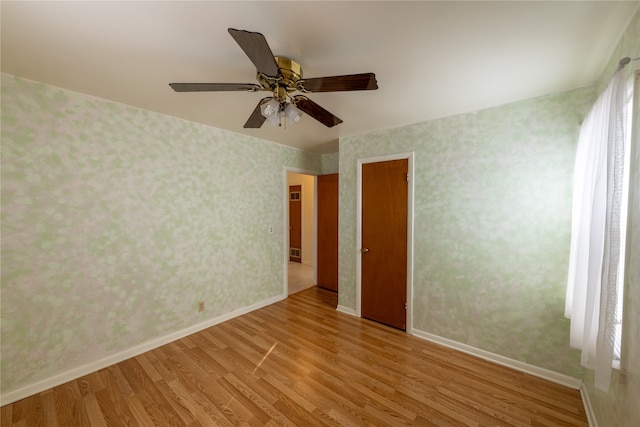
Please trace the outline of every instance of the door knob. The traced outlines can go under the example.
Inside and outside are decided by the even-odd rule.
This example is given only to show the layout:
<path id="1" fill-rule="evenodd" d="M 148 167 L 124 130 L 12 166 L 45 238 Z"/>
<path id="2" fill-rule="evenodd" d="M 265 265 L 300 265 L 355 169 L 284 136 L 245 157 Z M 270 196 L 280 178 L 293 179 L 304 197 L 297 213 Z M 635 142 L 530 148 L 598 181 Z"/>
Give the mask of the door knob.
<path id="1" fill-rule="evenodd" d="M 369 249 L 367 248 L 362 248 L 361 251 L 362 254 L 365 254 L 369 252 Z"/>

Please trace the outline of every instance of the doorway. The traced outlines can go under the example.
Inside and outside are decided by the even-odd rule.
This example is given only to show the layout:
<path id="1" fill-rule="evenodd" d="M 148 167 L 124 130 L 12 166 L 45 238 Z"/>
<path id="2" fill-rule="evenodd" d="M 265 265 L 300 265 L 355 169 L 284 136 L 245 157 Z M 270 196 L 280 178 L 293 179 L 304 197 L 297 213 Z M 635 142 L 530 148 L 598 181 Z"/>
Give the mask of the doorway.
<path id="1" fill-rule="evenodd" d="M 406 331 L 411 330 L 412 260 L 413 208 L 413 153 L 358 160 L 358 208 L 357 240 L 358 244 L 357 269 L 357 315 Z"/>
<path id="2" fill-rule="evenodd" d="M 316 176 L 302 171 L 286 170 L 286 190 L 285 195 L 286 221 L 285 246 L 286 250 L 285 271 L 285 294 L 290 295 L 316 285 Z"/>

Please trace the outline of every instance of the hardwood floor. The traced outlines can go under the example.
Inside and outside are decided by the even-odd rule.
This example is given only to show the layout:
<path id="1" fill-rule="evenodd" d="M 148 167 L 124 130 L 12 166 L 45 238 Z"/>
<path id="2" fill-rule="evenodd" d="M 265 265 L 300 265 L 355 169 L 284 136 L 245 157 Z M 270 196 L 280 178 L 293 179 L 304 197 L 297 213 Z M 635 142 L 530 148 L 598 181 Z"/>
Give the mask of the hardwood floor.
<path id="1" fill-rule="evenodd" d="M 283 425 L 307 426 L 326 425 L 355 426 L 369 425 L 480 426 L 588 426 L 579 392 L 423 340 L 373 322 L 337 312 L 335 293 L 315 287 L 291 296 L 286 300 L 231 320 L 86 376 L 1 408 L 1 426 L 115 426 L 119 425 L 162 426 L 248 426 Z"/>
<path id="2" fill-rule="evenodd" d="M 307 289 L 316 285 L 313 275 L 313 266 L 289 261 L 288 264 L 288 296 Z"/>

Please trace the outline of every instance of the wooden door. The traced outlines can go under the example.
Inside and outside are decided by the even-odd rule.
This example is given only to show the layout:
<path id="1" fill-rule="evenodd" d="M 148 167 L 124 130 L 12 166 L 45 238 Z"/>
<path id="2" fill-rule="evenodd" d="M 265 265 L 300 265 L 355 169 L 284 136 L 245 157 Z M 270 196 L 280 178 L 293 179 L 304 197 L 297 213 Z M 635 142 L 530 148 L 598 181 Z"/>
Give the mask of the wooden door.
<path id="1" fill-rule="evenodd" d="M 362 316 L 394 327 L 402 330 L 406 330 L 407 261 L 408 164 L 408 159 L 362 164 L 362 205 L 361 280 L 361 310 Z"/>
<path id="2" fill-rule="evenodd" d="M 289 240 L 290 261 L 301 263 L 301 218 L 302 214 L 301 201 L 301 185 L 294 185 L 289 187 L 289 227 L 290 231 Z"/>
<path id="3" fill-rule="evenodd" d="M 317 181 L 317 213 L 318 217 L 317 230 L 318 241 L 317 242 L 317 285 L 324 288 L 334 291 L 338 291 L 338 181 L 339 183 L 338 174 L 331 174 L 318 176 Z"/>

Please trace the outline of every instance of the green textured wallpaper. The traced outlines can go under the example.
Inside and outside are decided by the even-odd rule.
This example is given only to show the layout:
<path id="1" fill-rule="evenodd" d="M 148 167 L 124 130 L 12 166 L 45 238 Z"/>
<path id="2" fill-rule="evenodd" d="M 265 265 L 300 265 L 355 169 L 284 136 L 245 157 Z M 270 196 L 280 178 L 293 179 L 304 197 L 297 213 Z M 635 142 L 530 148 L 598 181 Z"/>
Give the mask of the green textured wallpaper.
<path id="1" fill-rule="evenodd" d="M 321 172 L 321 156 L 111 102 L 4 75 L 2 79 L 2 307 L 2 392 L 7 392 L 64 371 L 283 293 L 284 166 Z M 206 310 L 198 314 L 196 307 L 198 301 L 205 300 Z M 274 234 L 268 234 L 268 226 L 274 226 Z"/>
<path id="2" fill-rule="evenodd" d="M 334 153 L 324 154 L 322 156 L 322 174 L 331 174 L 339 172 L 339 152 Z"/>
<path id="3" fill-rule="evenodd" d="M 563 316 L 570 235 L 572 173 L 579 126 L 593 98 L 593 89 L 582 89 L 475 112 L 340 140 L 340 177 L 340 305 L 356 309 L 356 159 L 411 151 L 415 151 L 414 253 L 413 328 L 576 378 L 581 376 L 577 351 L 569 349 L 568 322 Z"/>

